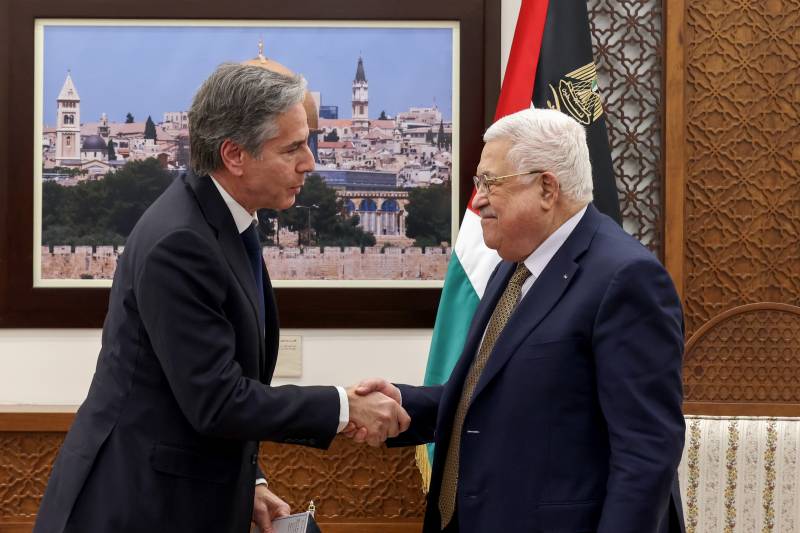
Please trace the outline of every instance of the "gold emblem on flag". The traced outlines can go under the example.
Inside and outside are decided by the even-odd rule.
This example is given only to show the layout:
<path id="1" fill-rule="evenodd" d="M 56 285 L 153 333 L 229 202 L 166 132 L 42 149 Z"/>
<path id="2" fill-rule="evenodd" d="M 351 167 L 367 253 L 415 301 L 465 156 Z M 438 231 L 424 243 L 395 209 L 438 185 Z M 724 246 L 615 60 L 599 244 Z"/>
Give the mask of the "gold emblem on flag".
<path id="1" fill-rule="evenodd" d="M 550 109 L 557 109 L 568 114 L 584 125 L 588 125 L 600 118 L 604 114 L 598 88 L 596 67 L 593 62 L 568 73 L 559 81 L 557 88 L 550 84 L 552 99 L 548 99 L 547 104 Z"/>

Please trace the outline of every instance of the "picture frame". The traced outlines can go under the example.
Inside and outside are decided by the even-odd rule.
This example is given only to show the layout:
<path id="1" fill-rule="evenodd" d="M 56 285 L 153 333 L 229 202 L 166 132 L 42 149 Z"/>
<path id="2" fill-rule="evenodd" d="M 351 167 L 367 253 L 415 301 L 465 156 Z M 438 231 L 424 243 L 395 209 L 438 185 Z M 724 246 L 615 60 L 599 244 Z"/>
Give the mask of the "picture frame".
<path id="1" fill-rule="evenodd" d="M 106 312 L 109 287 L 57 287 L 37 284 L 34 273 L 37 249 L 32 238 L 37 230 L 33 173 L 36 136 L 34 108 L 35 67 L 34 28 L 38 19 L 220 20 L 241 21 L 378 21 L 385 23 L 411 21 L 452 21 L 459 27 L 458 57 L 459 61 L 458 110 L 453 109 L 453 116 L 458 116 L 458 174 L 451 177 L 460 194 L 452 202 L 457 205 L 459 222 L 472 190 L 471 178 L 482 150 L 481 134 L 489 123 L 499 90 L 499 62 L 500 2 L 495 0 L 446 1 L 434 3 L 412 0 L 401 5 L 350 1 L 334 5 L 317 0 L 298 5 L 270 2 L 257 5 L 241 0 L 233 0 L 221 5 L 208 0 L 196 1 L 182 0 L 167 4 L 147 0 L 128 6 L 89 0 L 77 0 L 64 5 L 51 0 L 36 1 L 10 0 L 7 21 L 0 23 L 0 100 L 8 103 L 0 109 L 0 147 L 0 168 L 5 170 L 0 177 L 0 231 L 4 235 L 0 247 L 0 327 L 101 327 Z M 371 327 L 432 327 L 441 290 L 438 286 L 376 286 L 340 283 L 311 286 L 296 283 L 280 286 L 275 287 L 281 321 L 285 327 L 336 328 Z"/>

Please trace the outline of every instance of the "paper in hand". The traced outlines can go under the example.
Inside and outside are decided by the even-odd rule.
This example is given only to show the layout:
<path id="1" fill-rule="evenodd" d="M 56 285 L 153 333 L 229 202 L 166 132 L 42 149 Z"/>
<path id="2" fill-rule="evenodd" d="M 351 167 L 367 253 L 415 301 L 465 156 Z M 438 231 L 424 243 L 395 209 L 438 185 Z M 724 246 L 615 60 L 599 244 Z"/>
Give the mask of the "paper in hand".
<path id="1" fill-rule="evenodd" d="M 272 520 L 272 526 L 275 533 L 322 533 L 310 512 L 304 512 Z"/>

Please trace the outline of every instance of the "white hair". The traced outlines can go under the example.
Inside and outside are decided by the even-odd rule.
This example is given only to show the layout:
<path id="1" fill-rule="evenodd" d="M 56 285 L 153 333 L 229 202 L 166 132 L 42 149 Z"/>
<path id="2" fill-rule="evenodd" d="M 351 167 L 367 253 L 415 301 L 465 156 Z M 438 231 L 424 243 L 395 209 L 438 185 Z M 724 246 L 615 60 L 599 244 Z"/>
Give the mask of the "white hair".
<path id="1" fill-rule="evenodd" d="M 484 142 L 499 140 L 510 140 L 511 146 L 507 155 L 508 161 L 519 171 L 537 170 L 550 172 L 557 177 L 561 191 L 567 198 L 580 203 L 592 202 L 593 196 L 592 172 L 585 130 L 578 122 L 558 110 L 531 108 L 503 117 L 490 126 L 483 136 Z"/>

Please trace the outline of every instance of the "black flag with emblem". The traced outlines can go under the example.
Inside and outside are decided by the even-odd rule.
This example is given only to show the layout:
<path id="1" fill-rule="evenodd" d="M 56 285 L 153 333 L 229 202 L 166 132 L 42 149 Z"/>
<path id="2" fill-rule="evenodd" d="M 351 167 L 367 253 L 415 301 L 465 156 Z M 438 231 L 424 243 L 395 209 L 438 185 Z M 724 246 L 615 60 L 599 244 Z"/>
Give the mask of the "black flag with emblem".
<path id="1" fill-rule="evenodd" d="M 592 49 L 586 0 L 549 0 L 548 5 L 532 99 L 535 108 L 556 108 L 578 120 L 586 129 L 593 173 L 594 189 L 594 203 L 597 208 L 617 221 L 621 221 L 620 210 L 603 109 L 597 85 L 597 76 Z"/>

